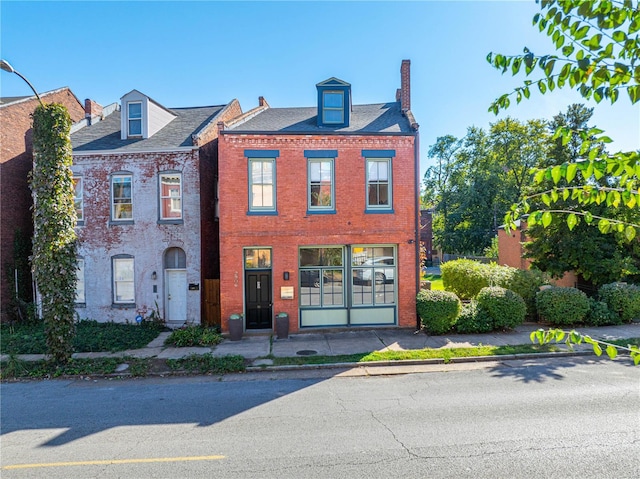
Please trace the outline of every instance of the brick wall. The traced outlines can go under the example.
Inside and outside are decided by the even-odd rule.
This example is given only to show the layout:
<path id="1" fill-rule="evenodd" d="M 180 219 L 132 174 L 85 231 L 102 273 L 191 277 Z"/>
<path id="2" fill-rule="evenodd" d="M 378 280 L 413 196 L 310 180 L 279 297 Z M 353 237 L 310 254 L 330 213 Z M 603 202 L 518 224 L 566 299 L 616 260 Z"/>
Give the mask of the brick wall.
<path id="1" fill-rule="evenodd" d="M 415 299 L 416 291 L 416 236 L 417 200 L 415 196 L 415 174 L 414 137 L 388 136 L 275 136 L 241 135 L 228 132 L 221 135 L 219 140 L 221 283 L 221 301 L 223 329 L 227 328 L 227 318 L 231 313 L 243 311 L 243 246 L 272 246 L 272 262 L 274 298 L 273 312 L 288 312 L 291 319 L 291 331 L 297 331 L 298 305 L 298 245 L 398 244 L 398 325 L 404 327 L 416 327 Z M 248 167 L 244 149 L 259 149 L 280 150 L 276 162 L 277 216 L 248 216 Z M 365 214 L 365 162 L 360 152 L 364 149 L 395 149 L 397 154 L 393 159 L 393 206 L 396 214 Z M 330 149 L 339 151 L 335 161 L 335 196 L 336 214 L 307 215 L 307 161 L 303 153 L 305 149 L 310 150 Z M 295 300 L 281 300 L 279 296 L 280 286 L 294 286 Z M 288 281 L 283 279 L 283 271 L 291 273 Z"/>
<path id="2" fill-rule="evenodd" d="M 13 293 L 9 288 L 8 275 L 12 275 L 14 258 L 13 243 L 16 230 L 21 230 L 26 238 L 32 238 L 32 222 L 31 211 L 32 201 L 27 179 L 32 163 L 31 128 L 32 124 L 31 115 L 38 104 L 38 100 L 34 97 L 22 101 L 0 106 L 0 168 L 0 275 L 0 319 L 4 321 L 8 319 L 7 312 L 8 304 Z M 60 103 L 66 106 L 74 123 L 85 117 L 84 107 L 67 87 L 40 95 L 44 103 Z"/>

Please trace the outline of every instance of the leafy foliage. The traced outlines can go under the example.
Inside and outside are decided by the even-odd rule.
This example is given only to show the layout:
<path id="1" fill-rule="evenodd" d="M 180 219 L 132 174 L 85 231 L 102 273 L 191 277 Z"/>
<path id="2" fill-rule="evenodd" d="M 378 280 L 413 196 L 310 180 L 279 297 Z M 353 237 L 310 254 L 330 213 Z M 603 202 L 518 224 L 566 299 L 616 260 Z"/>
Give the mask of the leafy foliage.
<path id="1" fill-rule="evenodd" d="M 597 300 L 593 298 L 589 298 L 589 310 L 584 320 L 585 325 L 600 327 L 598 326 L 617 325 L 622 324 L 622 321 L 618 314 L 610 310 L 606 302 Z"/>
<path id="2" fill-rule="evenodd" d="M 502 286 L 517 293 L 525 301 L 526 307 L 526 317 L 533 319 L 537 317 L 536 300 L 536 296 L 541 286 L 549 284 L 549 279 L 546 274 L 536 269 L 521 270 L 515 269 L 508 279 Z"/>
<path id="3" fill-rule="evenodd" d="M 589 300 L 585 293 L 575 288 L 549 287 L 539 292 L 536 299 L 536 303 L 538 312 L 543 319 L 552 325 L 576 325 L 582 323 L 589 310 Z"/>
<path id="4" fill-rule="evenodd" d="M 488 312 L 484 308 L 479 308 L 476 300 L 472 300 L 467 303 L 463 303 L 460 314 L 456 321 L 455 326 L 456 331 L 461 334 L 484 334 L 492 331 L 494 326 L 493 321 Z"/>
<path id="5" fill-rule="evenodd" d="M 460 299 L 453 293 L 446 291 L 421 290 L 417 296 L 417 309 L 423 326 L 432 334 L 443 334 L 451 330 L 460 312 L 461 306 Z"/>
<path id="6" fill-rule="evenodd" d="M 83 320 L 76 323 L 76 332 L 73 342 L 73 352 L 80 352 L 125 351 L 123 350 L 142 348 L 158 336 L 163 327 L 153 322 L 144 322 L 140 324 L 129 324 Z M 45 354 L 47 350 L 45 328 L 43 322 L 27 323 L 5 324 L 0 325 L 0 351 L 4 354 Z"/>
<path id="7" fill-rule="evenodd" d="M 229 355 L 220 357 L 216 357 L 209 353 L 202 355 L 190 355 L 184 358 L 167 360 L 168 365 L 173 371 L 184 370 L 191 373 L 214 374 L 220 374 L 237 372 L 241 372 L 245 370 L 244 357 L 239 355 Z"/>
<path id="8" fill-rule="evenodd" d="M 223 338 L 216 328 L 205 328 L 201 326 L 190 326 L 180 329 L 174 330 L 165 341 L 165 344 L 178 347 L 205 346 L 214 346 L 222 342 Z"/>
<path id="9" fill-rule="evenodd" d="M 463 300 L 468 300 L 474 298 L 482 288 L 490 285 L 488 270 L 487 265 L 476 261 L 465 259 L 458 259 L 441 264 L 441 270 L 443 285 L 446 291 L 450 291 Z"/>
<path id="10" fill-rule="evenodd" d="M 74 323 L 74 304 L 76 292 L 76 275 L 77 271 L 75 223 L 77 218 L 74 203 L 73 175 L 70 168 L 72 163 L 70 135 L 71 119 L 65 107 L 58 104 L 40 105 L 33 112 L 33 148 L 34 164 L 30 184 L 34 197 L 34 233 L 32 267 L 41 301 L 42 317 L 46 325 L 48 350 L 53 360 L 58 363 L 67 363 L 73 351 Z"/>
<path id="11" fill-rule="evenodd" d="M 571 349 L 576 345 L 584 343 L 589 344 L 593 347 L 593 352 L 598 356 L 602 356 L 603 348 L 610 359 L 615 359 L 618 354 L 618 350 L 628 353 L 635 365 L 640 365 L 640 347 L 636 344 L 628 344 L 625 346 L 611 341 L 607 342 L 597 339 L 592 339 L 589 335 L 585 335 L 574 330 L 568 331 L 560 329 L 548 329 L 550 330 L 539 329 L 531 333 L 530 338 L 534 345 L 537 341 L 540 345 L 550 344 L 552 342 L 558 343 L 564 341 L 567 346 Z"/>
<path id="12" fill-rule="evenodd" d="M 541 94 L 565 87 L 577 90 L 584 98 L 592 98 L 598 103 L 605 99 L 615 104 L 621 92 L 626 92 L 632 104 L 640 101 L 640 65 L 635 64 L 640 55 L 640 43 L 638 35 L 640 28 L 640 11 L 636 2 L 632 0 L 617 1 L 603 0 L 541 0 L 541 12 L 534 15 L 533 24 L 553 40 L 557 55 L 537 55 L 525 47 L 522 55 L 511 56 L 489 53 L 486 60 L 503 74 L 508 72 L 515 76 L 523 72 L 528 77 L 535 72 L 539 74 L 538 78 L 524 80 L 523 84 L 512 92 L 501 96 L 493 102 L 489 109 L 495 113 L 509 107 L 513 95 L 517 103 L 530 97 L 533 90 L 539 90 Z"/>
<path id="13" fill-rule="evenodd" d="M 624 322 L 631 322 L 632 320 L 640 318 L 640 289 L 637 285 L 622 283 L 610 283 L 599 288 L 598 295 L 600 300 L 607 304 L 610 310 L 619 316 L 620 320 Z"/>
<path id="14" fill-rule="evenodd" d="M 545 121 L 534 120 L 524 123 L 510 117 L 491 124 L 488 132 L 480 128 L 470 127 L 462 140 L 449 135 L 438 139 L 429 150 L 429 157 L 435 159 L 436 164 L 428 169 L 424 178 L 424 202 L 434 207 L 433 228 L 435 244 L 443 251 L 464 254 L 478 254 L 491 247 L 505 211 L 518 198 L 529 177 L 529 169 L 540 165 L 544 157 L 548 134 Z"/>
<path id="15" fill-rule="evenodd" d="M 478 309 L 485 310 L 492 321 L 492 330 L 512 329 L 523 323 L 526 315 L 526 306 L 524 300 L 517 294 L 510 290 L 498 286 L 482 288 L 476 298 Z"/>

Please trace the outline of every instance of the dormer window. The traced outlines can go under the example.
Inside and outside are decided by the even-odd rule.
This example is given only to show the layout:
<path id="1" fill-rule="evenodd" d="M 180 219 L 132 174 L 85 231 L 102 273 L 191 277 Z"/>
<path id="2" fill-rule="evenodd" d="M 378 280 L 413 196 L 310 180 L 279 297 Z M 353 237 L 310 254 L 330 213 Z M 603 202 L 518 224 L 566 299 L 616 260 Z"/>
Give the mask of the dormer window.
<path id="1" fill-rule="evenodd" d="M 323 91 L 323 123 L 328 124 L 340 124 L 344 123 L 344 93 L 340 91 Z"/>
<path id="2" fill-rule="evenodd" d="M 142 102 L 131 102 L 127 104 L 128 120 L 128 136 L 142 136 Z"/>
<path id="3" fill-rule="evenodd" d="M 318 126 L 333 127 L 348 127 L 350 122 L 351 96 L 350 84 L 336 78 L 331 78 L 316 85 L 318 93 L 318 109 L 317 122 Z"/>

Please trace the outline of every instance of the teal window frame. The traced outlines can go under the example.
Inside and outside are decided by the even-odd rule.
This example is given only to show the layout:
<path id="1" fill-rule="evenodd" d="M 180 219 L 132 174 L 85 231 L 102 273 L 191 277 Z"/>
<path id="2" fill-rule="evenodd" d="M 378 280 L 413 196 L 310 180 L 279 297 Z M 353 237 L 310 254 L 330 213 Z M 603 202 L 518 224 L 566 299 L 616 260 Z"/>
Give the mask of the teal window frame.
<path id="1" fill-rule="evenodd" d="M 339 125 L 344 124 L 345 120 L 345 96 L 344 91 L 336 90 L 324 90 L 322 93 L 322 122 L 327 125 L 334 124 Z M 328 101 L 327 100 L 328 95 L 334 95 L 341 98 L 341 106 L 335 106 L 333 105 L 329 106 L 327 105 Z M 340 112 L 340 119 L 327 119 L 327 112 Z"/>
<path id="2" fill-rule="evenodd" d="M 307 163 L 307 174 L 308 172 L 307 191 L 308 213 L 328 213 L 335 212 L 335 169 L 334 158 L 308 158 Z M 322 177 L 323 171 L 323 165 L 326 165 L 327 163 L 330 169 L 329 176 L 330 204 L 326 205 L 319 204 L 315 206 L 313 203 L 314 187 L 320 190 L 318 193 L 322 192 L 323 188 L 326 184 Z M 319 173 L 320 177 L 318 181 L 314 181 L 312 175 L 313 165 L 315 165 L 319 163 Z"/>

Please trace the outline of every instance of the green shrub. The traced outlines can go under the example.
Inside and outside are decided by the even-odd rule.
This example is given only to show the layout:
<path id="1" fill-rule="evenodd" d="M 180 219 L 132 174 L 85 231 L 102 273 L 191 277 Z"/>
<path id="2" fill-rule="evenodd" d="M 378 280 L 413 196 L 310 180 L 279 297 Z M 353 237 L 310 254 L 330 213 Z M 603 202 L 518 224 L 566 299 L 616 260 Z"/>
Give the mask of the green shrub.
<path id="1" fill-rule="evenodd" d="M 492 319 L 485 310 L 477 307 L 477 302 L 473 299 L 471 302 L 462 304 L 462 308 L 460 314 L 455 323 L 455 328 L 458 333 L 463 334 L 478 334 L 487 333 L 493 330 L 493 326 Z"/>
<path id="2" fill-rule="evenodd" d="M 446 262 L 441 265 L 441 272 L 443 283 L 445 290 L 454 293 L 461 299 L 466 300 L 474 298 L 481 289 L 490 285 L 489 278 L 489 266 L 476 261 L 464 259 L 459 259 Z"/>
<path id="3" fill-rule="evenodd" d="M 524 299 L 527 310 L 526 317 L 530 319 L 537 319 L 536 300 L 536 295 L 540 287 L 549 283 L 549 279 L 546 274 L 538 270 L 533 269 L 525 270 L 514 269 L 505 284 L 500 285 L 518 294 Z"/>
<path id="4" fill-rule="evenodd" d="M 618 314 L 610 310 L 606 302 L 602 301 L 598 301 L 593 298 L 589 298 L 589 302 L 590 308 L 584 320 L 584 323 L 589 326 L 596 326 L 617 325 L 622 324 L 622 319 Z"/>
<path id="5" fill-rule="evenodd" d="M 607 304 L 610 310 L 618 315 L 623 322 L 629 322 L 640 317 L 640 287 L 632 284 L 620 283 L 612 283 L 601 286 L 598 292 L 599 299 Z"/>
<path id="6" fill-rule="evenodd" d="M 432 334 L 444 334 L 451 330 L 460 312 L 461 307 L 461 303 L 458 297 L 452 292 L 436 290 L 421 290 L 417 296 L 417 310 L 423 326 Z"/>
<path id="7" fill-rule="evenodd" d="M 536 302 L 537 310 L 542 319 L 554 326 L 566 326 L 582 324 L 585 317 L 589 309 L 589 300 L 585 293 L 575 288 L 565 288 L 552 286 L 537 293 Z"/>
<path id="8" fill-rule="evenodd" d="M 205 328 L 201 326 L 189 326 L 181 329 L 174 330 L 165 341 L 165 344 L 178 347 L 205 346 L 214 346 L 220 343 L 223 339 L 222 337 L 216 328 Z"/>
<path id="9" fill-rule="evenodd" d="M 523 323 L 526 315 L 526 306 L 524 301 L 517 293 L 499 286 L 481 288 L 476 298 L 478 309 L 484 310 L 491 319 L 493 330 L 512 329 Z"/>

